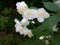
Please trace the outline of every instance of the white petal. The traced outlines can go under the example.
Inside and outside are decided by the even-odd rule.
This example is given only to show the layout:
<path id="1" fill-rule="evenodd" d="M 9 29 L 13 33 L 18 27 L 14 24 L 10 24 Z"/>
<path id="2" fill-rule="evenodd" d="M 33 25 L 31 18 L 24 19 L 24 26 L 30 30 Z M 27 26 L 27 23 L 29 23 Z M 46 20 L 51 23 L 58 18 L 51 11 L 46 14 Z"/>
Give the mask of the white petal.
<path id="1" fill-rule="evenodd" d="M 28 28 L 24 27 L 23 34 L 24 32 L 24 36 L 28 35 L 27 34 L 26 32 L 28 31 Z"/>
<path id="2" fill-rule="evenodd" d="M 37 18 L 38 12 L 36 9 L 32 9 L 32 12 L 33 18 Z"/>
<path id="3" fill-rule="evenodd" d="M 45 18 L 51 17 L 50 16 L 48 12 L 43 13 L 45 14 L 44 17 Z"/>
<path id="4" fill-rule="evenodd" d="M 20 27 L 22 25 L 20 24 L 15 24 L 15 27 Z"/>
<path id="5" fill-rule="evenodd" d="M 20 7 L 20 2 L 18 2 L 16 4 L 18 10 Z"/>
<path id="6" fill-rule="evenodd" d="M 43 12 L 45 12 L 45 9 L 43 8 L 39 8 L 38 11 Z"/>
<path id="7" fill-rule="evenodd" d="M 14 19 L 14 20 L 16 24 L 20 24 L 20 21 L 18 19 Z"/>
<path id="8" fill-rule="evenodd" d="M 24 36 L 26 36 L 27 35 L 30 39 L 33 35 L 32 32 L 30 31 L 32 30 L 30 30 L 26 28 L 25 28 L 24 32 Z"/>
<path id="9" fill-rule="evenodd" d="M 33 35 L 30 29 L 29 31 L 28 29 L 27 34 L 29 38 L 30 36 L 30 39 Z"/>
<path id="10" fill-rule="evenodd" d="M 39 18 L 41 17 L 37 18 L 37 19 L 39 22 L 43 22 L 44 20 L 44 18 Z"/>
<path id="11" fill-rule="evenodd" d="M 23 33 L 24 28 L 22 26 L 19 28 L 19 32 L 21 35 L 25 33 Z"/>
<path id="12" fill-rule="evenodd" d="M 25 7 L 28 7 L 26 3 L 23 1 L 21 2 L 17 2 L 16 5 L 17 9 L 21 9 Z"/>
<path id="13" fill-rule="evenodd" d="M 15 24 L 16 32 L 20 32 L 18 33 L 22 34 L 23 27 L 19 24 Z"/>
<path id="14" fill-rule="evenodd" d="M 27 4 L 23 1 L 21 2 L 17 2 L 16 5 L 17 11 L 19 14 L 23 14 L 23 11 L 28 8 Z"/>
<path id="15" fill-rule="evenodd" d="M 19 32 L 19 28 L 14 29 L 17 31 L 15 32 Z"/>

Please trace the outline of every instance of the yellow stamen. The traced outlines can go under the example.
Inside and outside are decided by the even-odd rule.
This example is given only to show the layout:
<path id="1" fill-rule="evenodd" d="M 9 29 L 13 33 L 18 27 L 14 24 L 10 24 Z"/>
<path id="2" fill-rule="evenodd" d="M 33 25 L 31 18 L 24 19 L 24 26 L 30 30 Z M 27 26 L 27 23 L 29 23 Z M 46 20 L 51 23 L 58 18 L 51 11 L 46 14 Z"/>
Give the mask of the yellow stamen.
<path id="1" fill-rule="evenodd" d="M 32 14 L 32 13 L 29 9 L 27 12 L 27 16 L 31 16 Z"/>
<path id="2" fill-rule="evenodd" d="M 40 12 L 37 14 L 41 17 L 43 17 L 45 15 L 41 12 Z"/>

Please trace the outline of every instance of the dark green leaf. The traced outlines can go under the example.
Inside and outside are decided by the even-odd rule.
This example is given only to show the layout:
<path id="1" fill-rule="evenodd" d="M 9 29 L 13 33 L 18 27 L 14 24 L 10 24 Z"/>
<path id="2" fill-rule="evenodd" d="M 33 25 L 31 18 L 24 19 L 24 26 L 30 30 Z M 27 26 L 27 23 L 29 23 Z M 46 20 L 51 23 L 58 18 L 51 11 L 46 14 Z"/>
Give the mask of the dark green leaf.
<path id="1" fill-rule="evenodd" d="M 52 42 L 56 45 L 60 45 L 60 35 L 55 35 L 52 40 L 54 41 Z"/>

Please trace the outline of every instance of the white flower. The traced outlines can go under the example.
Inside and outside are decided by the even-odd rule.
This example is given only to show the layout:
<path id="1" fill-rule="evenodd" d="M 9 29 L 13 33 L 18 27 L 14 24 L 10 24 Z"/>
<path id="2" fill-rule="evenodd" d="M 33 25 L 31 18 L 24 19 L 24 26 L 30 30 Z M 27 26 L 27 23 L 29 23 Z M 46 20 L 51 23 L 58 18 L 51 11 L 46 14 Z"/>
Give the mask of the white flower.
<path id="1" fill-rule="evenodd" d="M 17 10 L 19 14 L 22 14 L 24 10 L 28 8 L 27 4 L 23 1 L 21 2 L 17 2 L 16 5 Z"/>
<path id="2" fill-rule="evenodd" d="M 30 32 L 32 31 L 26 28 L 24 30 L 24 36 L 26 36 L 27 35 L 30 39 L 33 35 L 32 32 Z"/>
<path id="3" fill-rule="evenodd" d="M 54 25 L 52 28 L 53 31 L 56 32 L 58 31 L 58 29 L 57 27 L 56 29 L 57 25 Z"/>
<path id="4" fill-rule="evenodd" d="M 26 35 L 31 38 L 33 35 L 31 31 L 30 29 L 29 31 L 28 27 L 27 29 L 25 25 L 28 25 L 29 24 L 28 20 L 24 19 L 22 19 L 21 24 L 19 20 L 16 19 L 14 20 L 16 24 L 15 23 L 16 32 L 18 32 L 22 35 L 26 36 Z M 22 26 L 23 24 L 24 26 Z"/>
<path id="5" fill-rule="evenodd" d="M 36 18 L 38 13 L 37 14 L 37 10 L 33 9 L 28 9 L 24 11 L 22 16 L 24 16 L 22 17 L 30 20 L 34 20 L 32 19 Z"/>
<path id="6" fill-rule="evenodd" d="M 60 7 L 60 0 L 55 1 L 54 3 Z"/>
<path id="7" fill-rule="evenodd" d="M 15 23 L 16 32 L 20 32 L 18 33 L 23 34 L 23 27 L 21 25 L 20 21 L 16 19 L 14 20 L 16 24 Z"/>
<path id="8" fill-rule="evenodd" d="M 39 10 L 38 8 L 38 17 L 37 18 L 39 22 L 43 22 L 45 18 L 48 18 L 50 16 L 48 12 L 46 12 L 44 8 L 40 8 Z"/>
<path id="9" fill-rule="evenodd" d="M 24 19 L 21 20 L 21 22 L 22 26 L 26 26 L 29 25 L 29 21 L 28 20 L 24 18 Z"/>
<path id="10" fill-rule="evenodd" d="M 40 36 L 39 39 L 42 40 L 43 40 L 45 36 Z"/>

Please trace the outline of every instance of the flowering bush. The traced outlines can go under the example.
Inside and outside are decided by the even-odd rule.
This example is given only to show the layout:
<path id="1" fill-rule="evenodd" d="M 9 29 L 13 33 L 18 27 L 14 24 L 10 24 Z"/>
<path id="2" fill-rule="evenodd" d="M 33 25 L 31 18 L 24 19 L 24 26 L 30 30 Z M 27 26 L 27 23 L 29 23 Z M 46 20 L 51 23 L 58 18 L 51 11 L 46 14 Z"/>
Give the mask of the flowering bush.
<path id="1" fill-rule="evenodd" d="M 52 19 L 55 16 L 58 17 L 54 14 L 54 16 L 51 16 L 51 14 L 48 13 L 44 8 L 38 8 L 38 9 L 35 9 L 35 8 L 29 8 L 28 5 L 23 1 L 22 2 L 18 2 L 16 3 L 16 9 L 17 9 L 17 11 L 20 14 L 21 14 L 23 19 L 20 21 L 17 19 L 14 20 L 16 24 L 15 24 L 16 32 L 19 32 L 20 34 L 25 36 L 27 35 L 30 38 L 34 37 L 37 38 L 37 40 L 39 39 L 39 40 L 42 40 L 46 45 L 50 44 L 51 42 L 49 41 L 50 39 L 49 38 L 52 38 L 52 35 L 50 33 L 52 33 L 52 32 L 57 32 L 60 29 L 56 26 L 55 25 L 58 25 L 56 23 L 60 21 L 54 20 L 54 19 Z M 51 10 L 51 11 L 55 11 L 55 10 L 49 9 L 49 7 L 46 7 L 46 6 L 48 6 L 48 4 L 50 4 L 50 6 L 52 6 L 52 7 L 56 4 L 51 5 L 52 3 L 51 2 L 44 2 L 44 6 L 45 6 L 45 8 L 49 9 L 49 10 Z M 39 23 L 41 23 L 42 25 L 41 24 L 39 28 L 36 29 L 36 27 L 33 24 L 35 24 L 35 22 L 34 19 L 38 19 L 36 21 L 38 21 Z M 29 30 L 27 26 L 31 25 L 29 23 L 31 23 L 35 27 L 32 29 L 30 28 Z M 57 21 L 57 22 L 52 23 L 52 25 L 51 25 L 51 22 L 49 22 L 50 20 L 52 21 Z M 46 35 L 45 32 L 43 32 L 45 30 L 48 31 L 48 32 L 46 32 L 46 33 L 49 33 Z M 43 32 L 43 34 L 40 35 L 40 33 L 42 33 Z M 37 24 L 36 25 L 38 25 L 38 23 L 36 22 Z M 43 30 L 41 29 L 40 28 L 43 28 Z M 37 33 L 36 35 L 33 34 Z M 58 15 L 60 19 L 60 16 Z M 32 20 L 34 23 L 32 23 Z M 56 11 L 58 11 L 57 9 Z M 47 21 L 46 23 L 45 21 Z M 35 28 L 35 30 L 33 30 Z M 48 30 L 50 30 L 49 32 Z M 45 40 L 44 38 L 46 38 Z M 44 26 L 44 27 L 41 27 Z M 44 23 L 42 24 L 42 23 Z M 38 30 L 36 31 L 36 30 Z M 35 32 L 33 33 L 33 32 Z M 43 35 L 41 36 L 41 35 Z M 39 36 L 37 37 L 37 36 Z M 28 40 L 30 40 L 28 39 Z M 52 19 L 52 20 L 51 19 Z M 43 25 L 44 24 L 44 25 Z M 57 28 L 56 28 L 57 27 Z M 31 29 L 31 30 L 30 30 Z M 45 35 L 44 34 L 45 34 Z M 36 36 L 36 37 L 35 36 Z M 34 43 L 34 42 L 33 43 Z"/>
<path id="2" fill-rule="evenodd" d="M 37 9 L 30 9 L 26 7 L 28 7 L 26 3 L 23 1 L 21 2 L 17 2 L 17 5 L 16 3 L 18 13 L 22 14 L 23 20 L 22 18 L 21 22 L 16 19 L 15 18 L 16 25 L 15 23 L 16 31 L 17 32 L 21 33 L 19 34 L 24 34 L 24 36 L 27 35 L 30 37 L 34 36 L 33 35 L 31 31 L 31 29 L 30 31 L 27 27 L 28 24 L 29 26 L 29 20 L 33 20 L 34 18 L 38 18 L 36 19 L 40 22 L 43 22 L 45 18 L 48 18 L 50 16 L 49 13 L 44 10 L 44 8 L 40 8 L 36 10 Z M 18 12 L 18 10 L 19 10 L 19 11 Z"/>
<path id="3" fill-rule="evenodd" d="M 0 35 L 0 41 L 1 39 L 0 44 L 3 45 L 60 45 L 60 0 L 34 0 L 30 2 L 30 0 L 27 0 L 23 1 L 15 1 L 17 2 L 13 4 L 16 4 L 10 8 L 11 7 L 2 9 L 0 10 L 4 10 L 0 13 L 1 16 L 0 17 L 0 31 L 1 29 L 0 33 L 1 37 Z M 10 5 L 12 3 L 11 1 Z"/>

